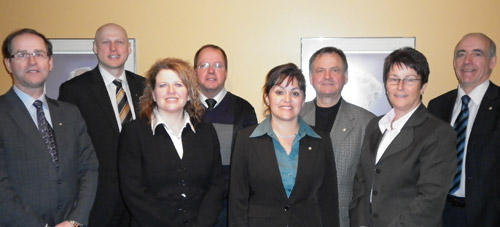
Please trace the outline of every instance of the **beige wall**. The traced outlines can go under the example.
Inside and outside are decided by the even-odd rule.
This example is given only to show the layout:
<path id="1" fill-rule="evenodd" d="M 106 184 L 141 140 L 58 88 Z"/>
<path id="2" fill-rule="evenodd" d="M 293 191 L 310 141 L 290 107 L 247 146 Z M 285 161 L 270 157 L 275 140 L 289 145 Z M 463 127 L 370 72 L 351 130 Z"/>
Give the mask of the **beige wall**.
<path id="1" fill-rule="evenodd" d="M 178 57 L 191 62 L 195 51 L 203 44 L 212 43 L 219 45 L 226 50 L 229 60 L 228 80 L 226 85 L 229 90 L 249 100 L 257 108 L 259 119 L 262 119 L 261 89 L 265 75 L 271 68 L 279 64 L 290 62 L 300 65 L 300 37 L 384 37 L 415 36 L 417 41 L 416 47 L 427 56 L 431 69 L 430 82 L 424 97 L 424 104 L 436 96 L 455 87 L 456 83 L 452 67 L 452 54 L 454 46 L 463 34 L 470 32 L 484 32 L 500 44 L 500 1 L 492 0 L 465 1 L 461 0 L 419 0 L 326 0 L 308 1 L 272 0 L 262 1 L 218 0 L 214 1 L 198 0 L 175 1 L 167 0 L 146 0 L 142 1 L 130 0 L 55 0 L 43 1 L 21 0 L 12 1 L 3 0 L 0 4 L 0 36 L 2 41 L 12 30 L 24 27 L 35 28 L 50 38 L 92 38 L 97 27 L 108 22 L 119 23 L 127 29 L 129 37 L 136 38 L 138 74 L 143 74 L 156 59 L 167 57 Z M 5 70 L 0 70 L 0 94 L 6 92 L 12 84 L 10 77 Z M 500 84 L 498 68 L 491 77 L 494 82 Z"/>

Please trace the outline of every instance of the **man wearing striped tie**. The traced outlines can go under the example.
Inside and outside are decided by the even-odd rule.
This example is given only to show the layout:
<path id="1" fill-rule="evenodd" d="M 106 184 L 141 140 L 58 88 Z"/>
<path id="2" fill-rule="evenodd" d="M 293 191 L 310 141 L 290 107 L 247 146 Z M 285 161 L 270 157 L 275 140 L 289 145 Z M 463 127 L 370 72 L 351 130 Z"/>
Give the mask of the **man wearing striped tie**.
<path id="1" fill-rule="evenodd" d="M 464 36 L 455 47 L 454 56 L 454 67 L 456 76 L 459 82 L 458 88 L 442 95 L 430 101 L 428 110 L 441 119 L 449 122 L 455 128 L 458 138 L 457 151 L 458 165 L 454 181 L 450 186 L 450 190 L 443 214 L 443 222 L 445 227 L 478 226 L 500 226 L 500 92 L 500 88 L 489 80 L 497 61 L 495 44 L 487 35 L 480 33 L 471 33 Z"/>
<path id="2" fill-rule="evenodd" d="M 123 124 L 138 117 L 139 99 L 143 92 L 144 78 L 129 71 L 125 70 L 125 63 L 131 51 L 126 31 L 119 25 L 111 23 L 104 25 L 97 29 L 94 41 L 94 51 L 97 55 L 98 66 L 91 70 L 60 85 L 59 100 L 67 101 L 78 106 L 88 126 L 88 131 L 95 148 L 99 162 L 99 182 L 95 202 L 90 215 L 89 227 L 104 226 L 129 226 L 130 217 L 123 203 L 119 190 L 117 170 L 117 154 L 119 133 Z"/>

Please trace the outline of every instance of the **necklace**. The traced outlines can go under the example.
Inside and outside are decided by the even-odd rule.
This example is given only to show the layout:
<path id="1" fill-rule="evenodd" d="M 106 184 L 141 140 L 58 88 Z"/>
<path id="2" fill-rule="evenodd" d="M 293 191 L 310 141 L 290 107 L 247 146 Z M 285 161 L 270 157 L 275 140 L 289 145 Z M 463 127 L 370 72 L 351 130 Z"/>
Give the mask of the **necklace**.
<path id="1" fill-rule="evenodd" d="M 291 138 L 295 138 L 298 133 L 292 134 L 294 135 L 281 135 L 274 131 L 273 130 L 274 134 L 275 134 L 279 137 L 287 139 Z"/>

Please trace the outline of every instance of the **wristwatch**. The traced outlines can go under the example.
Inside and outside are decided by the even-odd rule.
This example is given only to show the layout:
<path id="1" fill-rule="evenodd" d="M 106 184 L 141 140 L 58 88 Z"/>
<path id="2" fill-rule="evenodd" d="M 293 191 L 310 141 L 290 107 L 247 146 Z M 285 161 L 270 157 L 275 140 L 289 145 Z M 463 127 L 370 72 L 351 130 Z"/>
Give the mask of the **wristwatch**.
<path id="1" fill-rule="evenodd" d="M 78 222 L 72 220 L 68 221 L 75 227 L 84 227 L 84 225 Z"/>

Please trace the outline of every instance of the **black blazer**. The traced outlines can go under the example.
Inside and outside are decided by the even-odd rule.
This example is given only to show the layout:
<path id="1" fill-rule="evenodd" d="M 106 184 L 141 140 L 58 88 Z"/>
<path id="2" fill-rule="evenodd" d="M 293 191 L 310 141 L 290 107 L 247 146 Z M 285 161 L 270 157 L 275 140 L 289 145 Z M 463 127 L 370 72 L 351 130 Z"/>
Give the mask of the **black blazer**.
<path id="1" fill-rule="evenodd" d="M 421 104 L 405 124 L 399 133 L 390 144 L 375 165 L 375 161 L 378 148 L 383 135 L 380 130 L 378 123 L 382 116 L 373 119 L 367 126 L 359 163 L 354 183 L 353 201 L 351 203 L 351 226 L 383 226 L 387 227 L 392 226 L 442 226 L 441 214 L 444 208 L 445 202 L 456 168 L 456 134 L 452 127 L 428 113 L 425 107 Z M 372 195 L 372 201 L 370 204 L 370 195 Z"/>
<path id="2" fill-rule="evenodd" d="M 101 74 L 97 65 L 94 69 L 70 80 L 61 85 L 59 93 L 59 100 L 66 101 L 78 106 L 83 117 L 87 123 L 88 131 L 95 149 L 100 166 L 99 171 L 99 181 L 95 202 L 90 215 L 90 227 L 105 226 L 109 221 L 114 211 L 115 206 L 121 198 L 119 190 L 117 170 L 117 153 L 119 134 L 119 130 L 110 99 Z M 142 95 L 144 86 L 144 78 L 131 72 L 126 71 L 127 82 L 131 93 L 133 105 L 135 109 L 136 118 L 139 115 L 139 97 Z"/>
<path id="3" fill-rule="evenodd" d="M 236 226 L 240 227 L 247 226 L 265 227 L 286 226 L 339 226 L 338 199 L 335 164 L 332 146 L 329 135 L 319 132 L 321 139 L 305 136 L 300 141 L 298 167 L 295 185 L 289 199 L 287 196 L 281 178 L 276 156 L 274 150 L 272 139 L 266 135 L 254 138 L 248 138 L 257 126 L 251 126 L 240 131 L 236 140 L 231 162 L 230 188 L 229 195 L 229 226 Z"/>
<path id="4" fill-rule="evenodd" d="M 214 226 L 222 206 L 224 186 L 219 145 L 216 132 L 212 125 L 207 123 L 195 124 L 195 134 L 189 126 L 182 131 L 183 159 L 179 158 L 178 154 L 166 130 L 161 125 L 156 128 L 154 136 L 146 119 L 139 119 L 126 124 L 123 129 L 120 138 L 119 165 L 120 186 L 122 191 L 124 200 L 132 215 L 132 226 L 164 227 L 175 226 Z"/>
<path id="5" fill-rule="evenodd" d="M 500 88 L 491 82 L 482 100 L 468 140 L 467 153 L 465 166 L 466 182 L 465 181 L 466 189 L 465 206 L 467 218 L 467 226 L 500 226 L 500 111 Z M 434 99 L 429 102 L 429 111 L 444 121 L 451 122 L 452 113 L 455 101 L 457 97 L 457 90 L 455 89 L 440 96 Z"/>

